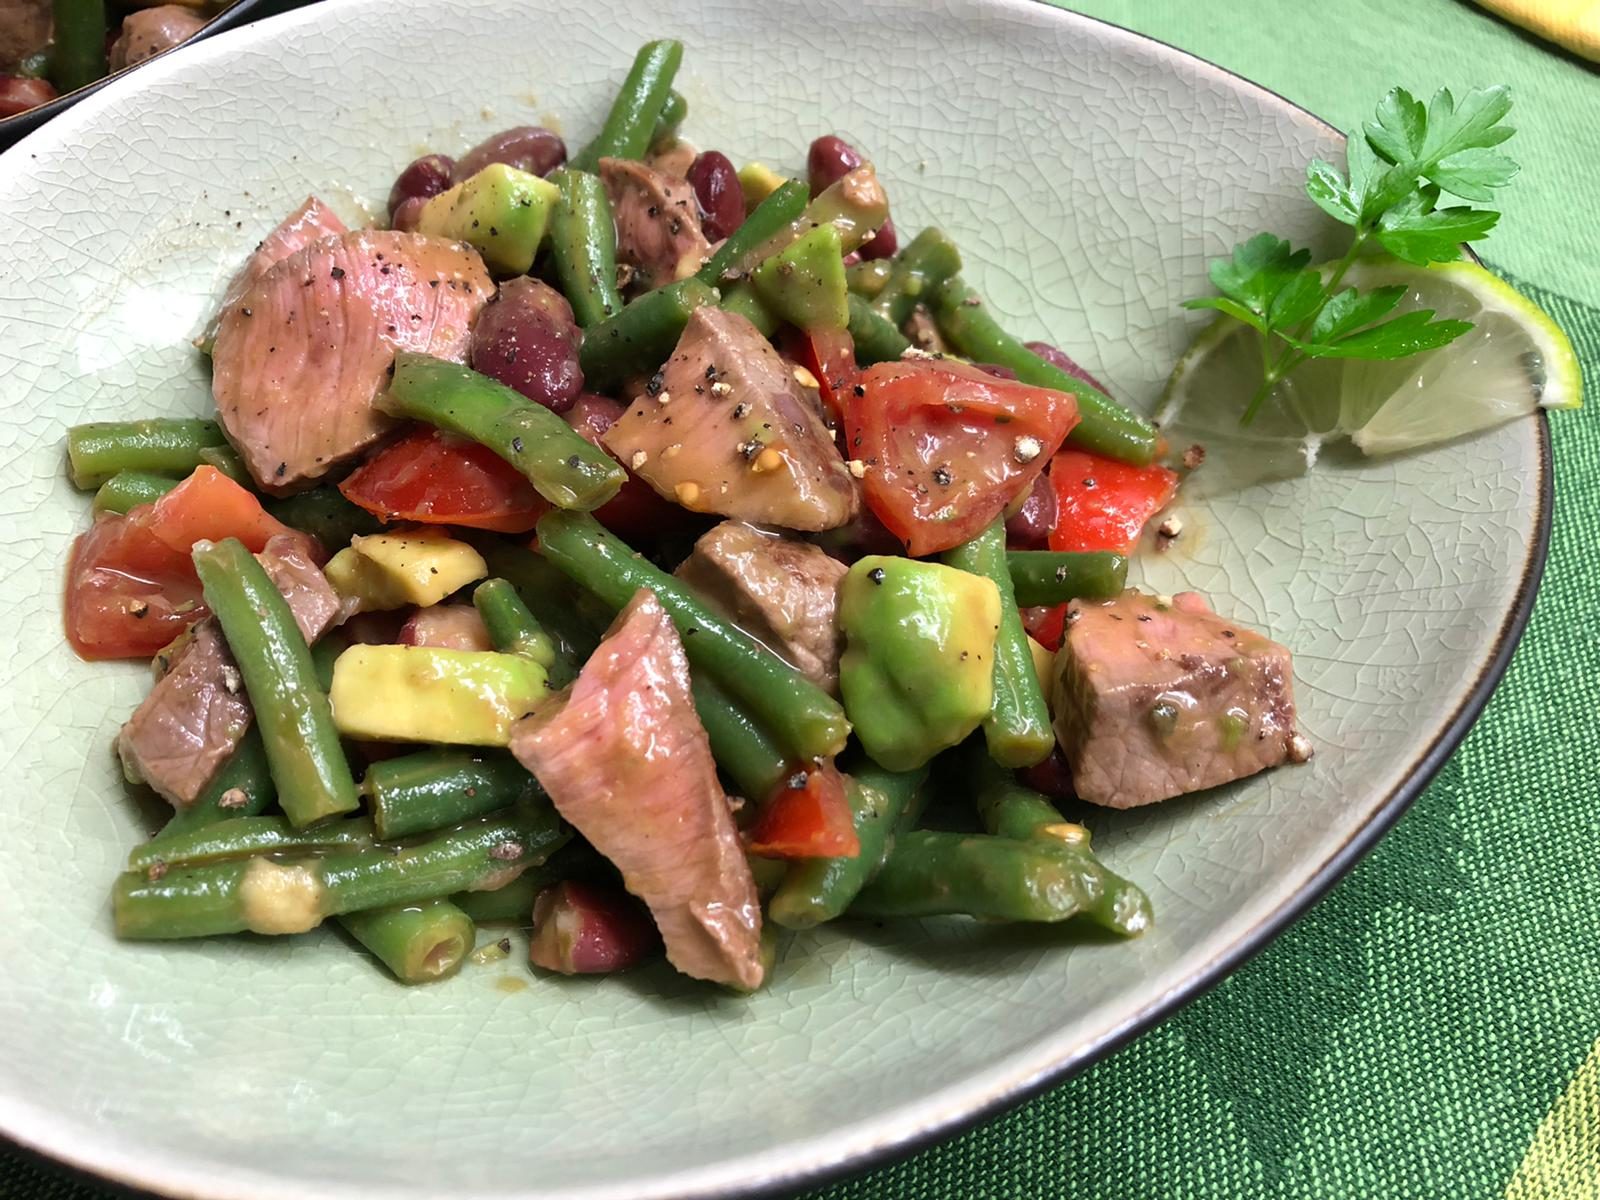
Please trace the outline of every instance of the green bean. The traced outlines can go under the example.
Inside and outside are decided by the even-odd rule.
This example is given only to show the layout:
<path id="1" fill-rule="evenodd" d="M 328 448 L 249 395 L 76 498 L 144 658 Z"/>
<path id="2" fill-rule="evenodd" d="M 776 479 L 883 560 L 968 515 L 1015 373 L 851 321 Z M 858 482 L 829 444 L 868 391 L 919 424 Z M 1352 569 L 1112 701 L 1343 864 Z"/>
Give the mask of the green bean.
<path id="1" fill-rule="evenodd" d="M 276 792 L 259 729 L 252 723 L 232 755 L 203 789 L 192 806 L 177 809 L 161 831 L 159 838 L 186 836 L 221 822 L 260 814 L 275 801 Z"/>
<path id="2" fill-rule="evenodd" d="M 465 366 L 421 354 L 403 352 L 397 356 L 391 384 L 379 399 L 379 406 L 389 413 L 425 422 L 483 444 L 519 470 L 548 502 L 561 508 L 592 509 L 615 496 L 626 477 L 622 467 L 603 450 L 586 440 L 550 409 Z"/>
<path id="3" fill-rule="evenodd" d="M 770 338 L 775 334 L 781 322 L 779 318 L 764 301 L 749 282 L 743 281 L 722 287 L 722 298 L 719 306 L 726 311 L 743 316 L 764 336 Z"/>
<path id="4" fill-rule="evenodd" d="M 130 470 L 184 476 L 201 464 L 200 450 L 225 444 L 219 426 L 211 420 L 154 418 L 134 421 L 100 422 L 77 425 L 68 430 L 67 447 L 70 478 L 76 487 L 87 490 L 98 487 L 119 472 Z"/>
<path id="5" fill-rule="evenodd" d="M 207 446 L 198 452 L 202 464 L 211 466 L 235 482 L 253 490 L 255 483 L 242 459 L 231 445 Z"/>
<path id="6" fill-rule="evenodd" d="M 693 310 L 717 302 L 716 292 L 694 276 L 651 291 L 628 304 L 620 312 L 586 332 L 579 359 L 588 388 L 604 392 L 616 390 L 631 377 L 651 373 L 670 356 Z"/>
<path id="7" fill-rule="evenodd" d="M 374 823 L 364 817 L 326 822 L 307 831 L 299 831 L 281 816 L 245 816 L 226 819 L 183 833 L 164 831 L 157 837 L 135 848 L 128 857 L 128 869 L 137 871 L 188 865 L 281 852 L 365 848 L 374 842 Z"/>
<path id="8" fill-rule="evenodd" d="M 334 486 L 324 486 L 299 494 L 279 499 L 269 499 L 264 503 L 270 515 L 290 527 L 312 535 L 331 553 L 348 545 L 354 537 L 371 535 L 383 531 L 384 525 L 378 518 L 346 499 Z"/>
<path id="9" fill-rule="evenodd" d="M 454 974 L 474 947 L 476 931 L 472 918 L 458 906 L 443 898 L 418 903 L 347 914 L 337 918 L 346 930 L 389 969 L 401 983 L 413 984 L 437 981 Z"/>
<path id="10" fill-rule="evenodd" d="M 889 772 L 866 759 L 851 766 L 846 777 L 853 822 L 861 846 L 856 857 L 804 859 L 793 862 L 769 904 L 770 919 L 789 929 L 804 929 L 835 919 L 844 913 L 867 882 L 879 871 L 893 847 L 898 822 L 903 819 L 928 776 L 927 766 L 905 773 Z"/>
<path id="11" fill-rule="evenodd" d="M 974 361 L 1010 368 L 1022 382 L 1073 394 L 1078 404 L 1080 420 L 1066 440 L 1079 448 L 1135 465 L 1146 465 L 1154 459 L 1158 437 L 1152 425 L 1089 384 L 1045 361 L 1000 327 L 981 302 L 980 298 L 957 276 L 950 277 L 936 292 L 931 306 L 942 334 L 958 353 Z"/>
<path id="12" fill-rule="evenodd" d="M 691 684 L 697 713 L 710 741 L 712 753 L 719 766 L 743 796 L 757 802 L 765 800 L 789 772 L 789 761 L 775 741 L 724 688 L 701 669 L 691 672 Z"/>
<path id="13" fill-rule="evenodd" d="M 790 179 L 785 181 L 759 204 L 701 268 L 696 276 L 705 283 L 715 285 L 726 275 L 740 278 L 754 268 L 761 259 L 752 258 L 770 239 L 788 229 L 805 211 L 808 201 L 808 189 L 802 181 Z"/>
<path id="14" fill-rule="evenodd" d="M 523 601 L 512 584 L 505 579 L 493 578 L 478 585 L 473 592 L 472 601 L 483 620 L 495 649 L 529 658 L 547 669 L 551 686 L 557 688 L 566 686 L 575 674 L 569 661 L 560 662 L 562 679 L 553 671 L 557 664 L 555 643 Z"/>
<path id="15" fill-rule="evenodd" d="M 550 176 L 561 191 L 550 218 L 551 257 L 561 289 L 570 303 L 578 324 L 587 330 L 622 311 L 623 301 L 617 286 L 616 234 L 612 209 L 601 181 L 594 174 L 565 168 Z"/>
<path id="16" fill-rule="evenodd" d="M 675 140 L 688 114 L 688 104 L 686 98 L 676 90 L 668 90 L 666 99 L 657 118 L 650 140 L 650 149 L 655 150 L 663 148 Z"/>
<path id="17" fill-rule="evenodd" d="M 519 802 L 531 802 L 544 795 L 534 777 L 510 755 L 484 751 L 428 750 L 376 762 L 367 769 L 361 789 L 369 801 L 377 837 L 385 841 L 447 827 Z"/>
<path id="18" fill-rule="evenodd" d="M 989 752 L 997 762 L 1009 767 L 1033 766 L 1048 757 L 1057 743 L 1045 697 L 1034 667 L 1032 653 L 1019 613 L 1006 557 L 1004 517 L 997 517 L 983 532 L 941 556 L 946 565 L 992 580 L 1000 594 L 1000 620 L 993 662 L 993 704 L 982 725 Z"/>
<path id="19" fill-rule="evenodd" d="M 892 268 L 890 259 L 869 259 L 850 265 L 846 270 L 847 285 L 852 293 L 870 301 L 880 293 L 887 284 Z"/>
<path id="20" fill-rule="evenodd" d="M 53 45 L 51 55 L 51 81 L 61 94 L 66 94 L 108 75 L 107 44 L 108 27 L 104 0 L 53 0 Z"/>
<path id="21" fill-rule="evenodd" d="M 615 613 L 541 555 L 499 539 L 475 541 L 492 575 L 508 580 L 551 637 L 554 645 L 554 660 L 549 676 L 555 686 L 566 686 L 556 680 L 570 681 L 599 642 Z"/>
<path id="22" fill-rule="evenodd" d="M 139 471 L 128 470 L 119 472 L 98 487 L 92 506 L 93 511 L 125 514 L 136 507 L 153 502 L 178 485 L 179 480 L 166 476 Z"/>
<path id="23" fill-rule="evenodd" d="M 198 542 L 192 555 L 206 602 L 219 622 L 244 682 L 264 742 L 280 805 L 296 828 L 304 828 L 321 820 L 359 808 L 359 797 L 335 729 L 326 693 L 318 686 L 311 655 L 285 600 L 249 551 L 235 538 L 216 543 Z"/>
<path id="24" fill-rule="evenodd" d="M 347 635 L 337 628 L 332 628 L 310 648 L 314 673 L 319 685 L 325 692 L 331 689 L 334 668 L 338 658 L 351 643 Z"/>
<path id="25" fill-rule="evenodd" d="M 613 880 L 617 874 L 616 869 L 586 842 L 575 838 L 553 854 L 545 863 L 531 867 L 506 885 L 497 889 L 457 893 L 451 900 L 480 923 L 512 921 L 525 925 L 530 924 L 534 902 L 540 892 L 554 884 L 568 880 Z"/>
<path id="26" fill-rule="evenodd" d="M 1103 551 L 1063 552 L 1042 551 L 1012 551 L 1007 554 L 1008 569 L 1015 591 L 1017 604 L 1023 607 L 1058 604 L 1074 598 L 1116 598 L 1126 587 L 1128 564 L 1125 554 Z"/>
<path id="27" fill-rule="evenodd" d="M 641 159 L 647 150 L 658 120 L 666 107 L 674 79 L 682 60 L 683 46 L 676 40 L 661 40 L 645 44 L 637 53 L 631 69 L 615 99 L 600 133 L 571 162 L 577 169 L 594 172 L 603 157 Z"/>
<path id="28" fill-rule="evenodd" d="M 849 314 L 849 330 L 854 344 L 857 360 L 863 365 L 898 360 L 912 345 L 896 325 L 875 311 L 867 300 L 852 292 L 848 298 Z"/>
<path id="29" fill-rule="evenodd" d="M 117 936 L 129 939 L 187 938 L 250 931 L 269 935 L 307 932 L 330 916 L 444 898 L 456 892 L 500 887 L 528 867 L 545 861 L 570 835 L 549 805 L 543 804 L 478 819 L 410 846 L 383 845 L 299 858 L 255 857 L 170 870 L 155 880 L 143 871 L 121 874 L 113 887 L 113 917 Z"/>
<path id="30" fill-rule="evenodd" d="M 962 269 L 962 261 L 958 248 L 941 230 L 931 227 L 920 232 L 893 260 L 888 280 L 873 302 L 874 310 L 898 328 L 909 318 L 918 303 L 925 303 L 939 286 Z"/>
<path id="31" fill-rule="evenodd" d="M 819 687 L 707 607 L 679 581 L 638 556 L 589 516 L 553 511 L 539 520 L 537 530 L 541 553 L 615 609 L 622 609 L 640 587 L 652 590 L 677 627 L 691 662 L 748 707 L 749 713 L 800 758 L 831 757 L 842 749 L 851 729 L 840 705 Z"/>

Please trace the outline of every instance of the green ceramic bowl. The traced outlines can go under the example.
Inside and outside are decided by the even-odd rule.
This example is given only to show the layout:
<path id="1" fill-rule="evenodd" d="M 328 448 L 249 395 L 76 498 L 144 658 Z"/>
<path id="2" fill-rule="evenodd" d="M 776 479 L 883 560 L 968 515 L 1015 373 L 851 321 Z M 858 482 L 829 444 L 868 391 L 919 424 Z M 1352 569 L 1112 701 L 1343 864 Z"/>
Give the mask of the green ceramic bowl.
<path id="1" fill-rule="evenodd" d="M 1150 890 L 1158 924 L 1138 942 L 1075 944 L 1062 933 L 949 922 L 826 930 L 792 943 L 770 989 L 740 1000 L 653 969 L 595 983 L 533 979 L 519 956 L 431 988 L 404 990 L 333 930 L 297 939 L 119 946 L 111 937 L 107 887 L 146 824 L 119 787 L 109 743 L 147 684 L 142 668 L 77 662 L 63 642 L 57 609 L 63 560 L 89 509 L 62 473 L 62 431 L 79 420 L 206 409 L 207 373 L 191 346 L 227 276 L 273 222 L 313 189 L 352 219 L 378 209 L 398 168 L 423 149 L 458 151 L 495 127 L 556 120 L 579 141 L 593 128 L 639 41 L 668 33 L 684 40 L 691 134 L 699 144 L 794 167 L 814 134 L 835 129 L 872 150 L 905 231 L 936 220 L 962 241 L 973 277 L 1013 328 L 1052 340 L 1147 407 L 1195 326 L 1177 302 L 1205 288 L 1205 260 L 1262 227 L 1318 245 L 1329 233 L 1300 190 L 1305 160 L 1340 153 L 1336 131 L 1261 89 L 1152 41 L 1022 0 L 812 0 L 559 5 L 546 0 L 485 0 L 460 9 L 421 0 L 344 0 L 220 36 L 91 96 L 0 159 L 0 600 L 12 646 L 0 675 L 0 726 L 8 785 L 1 823 L 0 1129 L 26 1146 L 155 1192 L 236 1200 L 700 1196 L 779 1188 L 897 1153 L 1014 1101 L 1110 1049 L 1231 969 L 1331 883 L 1401 810 L 1463 733 L 1504 665 L 1537 581 L 1549 505 L 1544 426 L 1534 420 L 1393 462 L 1330 462 L 1318 474 L 1191 501 L 1179 546 L 1140 569 L 1157 590 L 1192 588 L 1295 649 L 1299 703 L 1315 762 L 1145 811 L 1091 820 L 1106 858 Z"/>

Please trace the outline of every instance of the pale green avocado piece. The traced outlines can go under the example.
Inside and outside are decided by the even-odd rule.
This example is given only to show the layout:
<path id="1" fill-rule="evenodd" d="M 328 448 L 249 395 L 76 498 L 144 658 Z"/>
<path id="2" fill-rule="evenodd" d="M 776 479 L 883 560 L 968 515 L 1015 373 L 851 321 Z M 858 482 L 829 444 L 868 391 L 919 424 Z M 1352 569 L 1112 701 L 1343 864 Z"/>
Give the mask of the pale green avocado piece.
<path id="1" fill-rule="evenodd" d="M 551 694 L 544 666 L 520 655 L 399 645 L 355 645 L 344 651 L 335 662 L 329 696 L 335 726 L 342 735 L 360 739 L 506 747 L 513 725 Z"/>
<path id="2" fill-rule="evenodd" d="M 993 703 L 993 666 L 1000 612 L 1000 595 L 993 581 L 942 564 L 887 556 L 867 556 L 854 563 L 839 589 L 839 624 L 848 642 L 839 666 L 843 705 L 866 752 L 882 766 L 895 772 L 914 769 L 969 736 L 989 714 Z"/>
<path id="3" fill-rule="evenodd" d="M 451 538 L 441 529 L 424 527 L 353 538 L 350 546 L 336 554 L 324 567 L 324 574 L 337 593 L 358 612 L 390 610 L 409 606 L 430 607 L 467 584 L 486 577 L 488 568 L 480 554 L 469 545 Z"/>
<path id="4" fill-rule="evenodd" d="M 419 213 L 418 232 L 467 242 L 477 249 L 492 272 L 504 275 L 524 275 L 531 267 L 546 232 L 553 207 L 559 197 L 559 187 L 545 179 L 504 164 L 492 164 L 426 202 Z"/>

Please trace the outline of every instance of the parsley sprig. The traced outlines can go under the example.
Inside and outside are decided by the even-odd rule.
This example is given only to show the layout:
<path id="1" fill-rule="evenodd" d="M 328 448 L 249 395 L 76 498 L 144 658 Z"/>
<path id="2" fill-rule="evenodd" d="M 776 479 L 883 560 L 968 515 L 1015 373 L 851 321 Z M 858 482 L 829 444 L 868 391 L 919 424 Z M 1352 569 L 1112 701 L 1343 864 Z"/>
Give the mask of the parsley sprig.
<path id="1" fill-rule="evenodd" d="M 1440 205 L 1444 196 L 1475 202 L 1489 201 L 1520 169 L 1510 157 L 1493 149 L 1515 133 L 1504 121 L 1512 102 L 1508 87 L 1498 86 L 1470 91 L 1458 104 L 1449 89 L 1440 89 L 1426 106 L 1403 88 L 1393 88 L 1378 105 L 1374 119 L 1348 138 L 1346 173 L 1319 159 L 1307 166 L 1307 194 L 1322 210 L 1355 231 L 1347 252 L 1329 267 L 1311 268 L 1309 251 L 1265 232 L 1237 246 L 1231 257 L 1212 261 L 1208 276 L 1221 295 L 1185 301 L 1187 309 L 1217 309 L 1256 329 L 1263 339 L 1263 377 L 1240 422 L 1250 424 L 1277 383 L 1311 358 L 1395 359 L 1443 346 L 1473 328 L 1470 322 L 1437 318 L 1431 309 L 1390 316 L 1407 289 L 1398 285 L 1362 291 L 1340 285 L 1353 262 L 1374 244 L 1401 260 L 1421 265 L 1458 259 L 1462 243 L 1482 238 L 1499 221 L 1499 212 L 1466 204 Z"/>

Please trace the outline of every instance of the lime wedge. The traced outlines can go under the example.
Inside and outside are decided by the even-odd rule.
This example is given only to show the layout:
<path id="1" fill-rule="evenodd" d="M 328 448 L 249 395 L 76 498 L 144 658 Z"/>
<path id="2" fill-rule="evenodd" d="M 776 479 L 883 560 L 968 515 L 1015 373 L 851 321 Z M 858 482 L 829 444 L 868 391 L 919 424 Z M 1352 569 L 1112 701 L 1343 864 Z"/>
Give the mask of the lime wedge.
<path id="1" fill-rule="evenodd" d="M 1197 337 L 1171 374 L 1156 419 L 1175 447 L 1194 442 L 1250 459 L 1255 477 L 1282 477 L 1314 465 L 1325 444 L 1346 436 L 1367 456 L 1396 453 L 1481 431 L 1539 408 L 1577 408 L 1581 397 L 1581 369 L 1568 337 L 1537 305 L 1475 262 L 1463 261 L 1420 267 L 1383 257 L 1357 262 L 1343 281 L 1362 290 L 1399 283 L 1408 289 L 1396 311 L 1431 308 L 1441 317 L 1471 321 L 1475 328 L 1445 347 L 1403 359 L 1378 362 L 1333 359 L 1311 360 L 1279 383 L 1250 427 L 1238 423 L 1261 375 L 1261 342 L 1253 330 L 1229 317 L 1221 317 Z"/>

